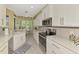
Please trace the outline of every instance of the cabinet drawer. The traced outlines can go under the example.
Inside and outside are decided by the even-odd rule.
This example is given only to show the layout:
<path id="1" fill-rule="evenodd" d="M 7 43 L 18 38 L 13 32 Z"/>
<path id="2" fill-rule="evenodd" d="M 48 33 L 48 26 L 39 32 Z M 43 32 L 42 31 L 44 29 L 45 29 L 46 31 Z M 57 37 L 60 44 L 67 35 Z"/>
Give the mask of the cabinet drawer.
<path id="1" fill-rule="evenodd" d="M 47 53 L 51 53 L 62 54 L 70 54 L 74 53 L 74 52 L 68 49 L 57 43 L 52 41 L 48 41 L 50 42 L 47 42 Z"/>
<path id="2" fill-rule="evenodd" d="M 47 54 L 56 54 L 55 49 L 51 46 L 47 46 Z"/>
<path id="3" fill-rule="evenodd" d="M 50 54 L 56 54 L 57 50 L 61 49 L 60 48 L 59 46 L 54 43 L 49 42 L 51 43 L 49 43 L 48 41 L 47 46 L 47 53 Z"/>
<path id="4" fill-rule="evenodd" d="M 4 48 L 2 52 L 0 52 L 2 54 L 8 54 L 8 47 L 7 46 L 5 47 Z"/>

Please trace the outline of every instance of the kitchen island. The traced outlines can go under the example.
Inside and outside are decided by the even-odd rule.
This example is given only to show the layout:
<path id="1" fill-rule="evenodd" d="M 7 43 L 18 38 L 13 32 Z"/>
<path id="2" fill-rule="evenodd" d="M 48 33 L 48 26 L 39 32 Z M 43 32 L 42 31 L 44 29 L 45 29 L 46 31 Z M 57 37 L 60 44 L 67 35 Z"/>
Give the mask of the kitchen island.
<path id="1" fill-rule="evenodd" d="M 0 36 L 0 54 L 8 54 L 12 52 L 13 51 L 14 51 L 24 44 L 26 41 L 26 35 L 25 37 L 26 32 L 24 31 L 18 31 L 16 32 L 12 33 L 14 34 L 6 35 L 1 33 Z"/>
<path id="2" fill-rule="evenodd" d="M 12 35 L 8 35 L 0 34 L 0 54 L 8 54 L 8 41 L 14 36 Z"/>
<path id="3" fill-rule="evenodd" d="M 13 51 L 14 51 L 23 45 L 26 41 L 26 32 L 24 31 L 17 31 L 16 33 L 15 31 L 13 38 L 14 36 L 13 41 Z"/>

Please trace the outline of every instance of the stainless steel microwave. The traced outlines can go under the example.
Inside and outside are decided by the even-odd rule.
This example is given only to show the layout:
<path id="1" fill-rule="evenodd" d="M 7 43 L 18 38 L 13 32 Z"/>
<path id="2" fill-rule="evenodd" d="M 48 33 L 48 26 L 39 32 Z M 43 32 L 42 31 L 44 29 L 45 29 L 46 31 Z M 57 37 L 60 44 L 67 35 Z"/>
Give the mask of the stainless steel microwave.
<path id="1" fill-rule="evenodd" d="M 52 17 L 48 18 L 42 21 L 42 26 L 52 26 Z"/>

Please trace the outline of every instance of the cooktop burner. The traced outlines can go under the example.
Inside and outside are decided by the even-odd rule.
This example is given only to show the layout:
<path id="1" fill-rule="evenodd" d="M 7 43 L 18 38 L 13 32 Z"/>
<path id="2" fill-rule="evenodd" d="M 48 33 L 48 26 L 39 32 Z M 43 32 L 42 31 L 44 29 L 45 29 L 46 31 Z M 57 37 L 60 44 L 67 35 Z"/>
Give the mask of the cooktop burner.
<path id="1" fill-rule="evenodd" d="M 45 32 L 40 32 L 39 34 L 43 36 L 55 35 L 57 34 L 55 32 L 51 32 L 48 34 Z"/>

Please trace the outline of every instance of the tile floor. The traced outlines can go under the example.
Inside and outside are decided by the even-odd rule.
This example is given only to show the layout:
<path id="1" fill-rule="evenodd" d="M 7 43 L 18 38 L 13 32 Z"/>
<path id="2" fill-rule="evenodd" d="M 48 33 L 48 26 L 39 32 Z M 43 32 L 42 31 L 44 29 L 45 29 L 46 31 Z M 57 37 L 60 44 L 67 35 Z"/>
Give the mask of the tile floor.
<path id="1" fill-rule="evenodd" d="M 43 52 L 40 48 L 39 46 L 33 38 L 33 37 L 32 33 L 28 33 L 26 36 L 26 43 L 22 46 L 13 52 L 15 53 L 13 54 L 43 54 Z"/>
<path id="2" fill-rule="evenodd" d="M 42 54 L 43 53 L 39 46 L 33 38 L 33 35 L 32 34 L 28 34 L 26 40 L 31 46 L 27 52 L 26 50 L 26 54 Z"/>

